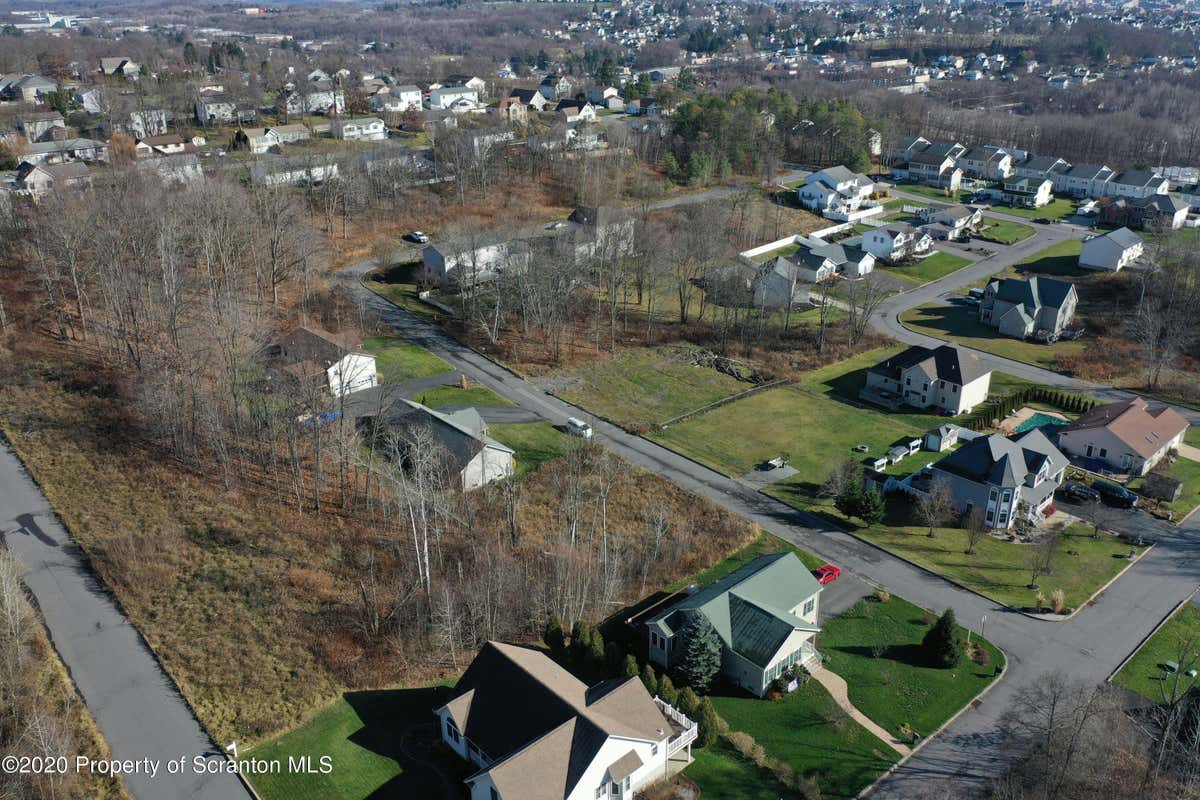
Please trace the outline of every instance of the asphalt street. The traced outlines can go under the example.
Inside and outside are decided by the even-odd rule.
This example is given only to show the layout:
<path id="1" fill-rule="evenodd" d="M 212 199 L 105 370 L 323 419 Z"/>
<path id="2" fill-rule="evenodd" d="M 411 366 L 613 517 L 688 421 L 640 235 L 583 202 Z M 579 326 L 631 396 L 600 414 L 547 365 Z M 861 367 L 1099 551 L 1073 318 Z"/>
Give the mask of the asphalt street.
<path id="1" fill-rule="evenodd" d="M 213 766 L 226 762 L 222 749 L 214 745 L 138 633 L 92 573 L 82 553 L 59 522 L 42 492 L 4 441 L 0 440 L 0 540 L 26 569 L 24 580 L 40 611 L 54 645 L 117 760 L 147 761 L 160 767 L 154 776 L 142 767 L 124 775 L 126 786 L 137 800 L 248 800 L 252 797 L 236 776 L 193 770 L 192 758 L 210 754 Z M 182 757 L 187 758 L 187 767 L 179 774 L 167 774 L 166 762 Z"/>

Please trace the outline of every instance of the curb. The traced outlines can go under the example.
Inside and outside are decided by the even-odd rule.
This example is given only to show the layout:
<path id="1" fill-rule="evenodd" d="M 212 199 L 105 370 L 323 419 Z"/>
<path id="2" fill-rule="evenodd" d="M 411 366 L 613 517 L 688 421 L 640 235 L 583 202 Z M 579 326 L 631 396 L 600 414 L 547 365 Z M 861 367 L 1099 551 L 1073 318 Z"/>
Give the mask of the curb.
<path id="1" fill-rule="evenodd" d="M 993 645 L 1004 657 L 1004 664 L 999 674 L 995 676 L 992 682 L 971 699 L 932 733 L 922 738 L 909 754 L 898 761 L 855 796 L 856 800 L 870 796 L 880 784 L 903 766 L 923 749 L 925 745 L 932 741 L 946 729 L 968 711 L 973 709 L 991 690 L 1002 682 L 1006 676 L 1009 668 L 1010 658 L 999 646 Z"/>
<path id="2" fill-rule="evenodd" d="M 1199 587 L 1191 592 L 1165 615 L 1152 630 L 1141 639 L 1138 644 L 1120 663 L 1106 679 L 1110 684 L 1113 679 L 1159 630 L 1178 614 L 1181 609 L 1190 602 L 1200 588 Z"/>

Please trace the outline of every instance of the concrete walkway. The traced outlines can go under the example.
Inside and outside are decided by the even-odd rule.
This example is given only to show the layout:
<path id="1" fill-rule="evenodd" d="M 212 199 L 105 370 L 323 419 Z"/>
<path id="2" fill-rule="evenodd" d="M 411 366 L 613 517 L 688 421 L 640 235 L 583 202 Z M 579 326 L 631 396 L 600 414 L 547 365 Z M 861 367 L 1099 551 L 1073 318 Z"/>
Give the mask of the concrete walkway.
<path id="1" fill-rule="evenodd" d="M 850 717 L 891 747 L 902 756 L 907 756 L 911 753 L 911 749 L 865 715 L 854 706 L 848 697 L 848 687 L 846 681 L 840 676 L 825 667 L 821 666 L 811 673 L 813 678 L 819 682 L 829 693 L 839 707 L 843 709 Z"/>
<path id="2" fill-rule="evenodd" d="M 1200 462 L 1200 448 L 1185 443 L 1181 443 L 1178 448 L 1179 455 L 1190 460 Z"/>

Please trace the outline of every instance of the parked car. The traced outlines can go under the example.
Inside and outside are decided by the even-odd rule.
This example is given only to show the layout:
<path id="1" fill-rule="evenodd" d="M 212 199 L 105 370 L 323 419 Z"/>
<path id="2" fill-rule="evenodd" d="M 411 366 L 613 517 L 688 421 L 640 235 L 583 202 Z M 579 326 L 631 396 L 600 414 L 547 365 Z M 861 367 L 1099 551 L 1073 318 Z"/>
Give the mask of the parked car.
<path id="1" fill-rule="evenodd" d="M 566 432 L 570 435 L 582 438 L 589 439 L 593 437 L 593 430 L 589 423 L 577 418 L 572 417 L 567 419 L 566 424 Z"/>
<path id="2" fill-rule="evenodd" d="M 814 571 L 814 576 L 820 584 L 824 585 L 832 582 L 840 576 L 841 569 L 831 564 L 827 564 Z"/>
<path id="3" fill-rule="evenodd" d="M 1073 501 L 1082 503 L 1091 502 L 1100 502 L 1101 498 L 1101 494 L 1095 489 L 1081 482 L 1073 481 L 1068 481 L 1061 486 L 1060 491 L 1062 495 Z"/>
<path id="4" fill-rule="evenodd" d="M 425 244 L 429 242 L 429 236 L 421 231 L 418 230 L 408 233 L 405 238 L 412 242 L 420 244 Z"/>
<path id="5" fill-rule="evenodd" d="M 1101 480 L 1095 480 L 1091 487 L 1109 504 L 1119 508 L 1135 508 L 1138 503 L 1138 495 L 1117 484 Z"/>
<path id="6" fill-rule="evenodd" d="M 1055 220 L 1050 218 L 1043 217 L 1039 217 L 1032 220 L 1035 224 L 1051 224 L 1055 222 Z"/>

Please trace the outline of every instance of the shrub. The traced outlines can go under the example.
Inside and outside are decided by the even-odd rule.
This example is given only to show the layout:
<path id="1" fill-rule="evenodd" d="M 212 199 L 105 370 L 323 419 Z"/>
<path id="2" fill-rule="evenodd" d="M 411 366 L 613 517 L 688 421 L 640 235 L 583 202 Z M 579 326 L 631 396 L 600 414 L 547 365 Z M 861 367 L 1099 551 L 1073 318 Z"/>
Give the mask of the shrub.
<path id="1" fill-rule="evenodd" d="M 1040 613 L 1044 608 L 1046 604 L 1046 596 L 1040 591 L 1038 591 L 1034 598 L 1035 606 L 1035 610 Z"/>
<path id="2" fill-rule="evenodd" d="M 716 711 L 709 697 L 703 697 L 700 701 L 695 720 L 698 724 L 698 732 L 697 745 L 704 748 L 716 741 L 718 737 L 728 729 L 725 722 Z"/>
<path id="3" fill-rule="evenodd" d="M 880 603 L 886 603 L 890 601 L 891 597 L 890 593 L 887 590 L 879 589 L 874 592 L 875 599 Z"/>
<path id="4" fill-rule="evenodd" d="M 661 699 L 672 706 L 676 706 L 678 702 L 678 693 L 669 676 L 664 674 L 659 681 L 658 686 L 658 694 Z"/>
<path id="5" fill-rule="evenodd" d="M 822 796 L 819 785 L 815 778 L 799 776 L 796 781 L 795 788 L 798 793 L 800 800 L 822 800 Z"/>
<path id="6" fill-rule="evenodd" d="M 547 620 L 543 629 L 542 637 L 544 642 L 554 656 L 561 657 L 565 650 L 565 637 L 561 621 L 556 615 L 552 614 Z"/>
<path id="7" fill-rule="evenodd" d="M 1063 614 L 1066 609 L 1065 593 L 1060 589 L 1055 589 L 1051 595 L 1051 603 L 1055 614 Z"/>
<path id="8" fill-rule="evenodd" d="M 652 666 L 648 662 L 641 667 L 640 677 L 646 689 L 652 696 L 658 694 L 658 679 Z"/>
<path id="9" fill-rule="evenodd" d="M 639 675 L 639 667 L 636 658 L 631 654 L 627 654 L 623 662 L 621 672 L 622 676 L 635 677 Z"/>
<path id="10" fill-rule="evenodd" d="M 589 635 L 588 642 L 587 659 L 592 665 L 598 669 L 604 669 L 606 665 L 607 654 L 604 639 L 598 630 L 592 630 Z"/>
<path id="11" fill-rule="evenodd" d="M 753 737 L 744 732 L 738 731 L 732 731 L 726 735 L 726 739 L 733 749 L 745 758 L 750 759 L 754 749 L 758 746 Z"/>
<path id="12" fill-rule="evenodd" d="M 974 649 L 973 658 L 974 662 L 980 666 L 987 667 L 990 663 L 990 656 L 988 650 L 982 645 L 976 644 Z"/>
<path id="13" fill-rule="evenodd" d="M 960 663 L 962 655 L 962 645 L 958 638 L 956 618 L 953 609 L 947 609 L 923 638 L 922 647 L 930 663 L 941 668 L 953 668 Z"/>
<path id="14" fill-rule="evenodd" d="M 685 687 L 679 694 L 677 708 L 684 714 L 690 718 L 695 719 L 696 712 L 700 705 L 700 698 L 691 687 Z"/>
<path id="15" fill-rule="evenodd" d="M 578 620 L 572 625 L 569 650 L 572 660 L 578 663 L 583 663 L 587 658 L 591 647 L 592 631 L 590 624 L 583 620 Z"/>

